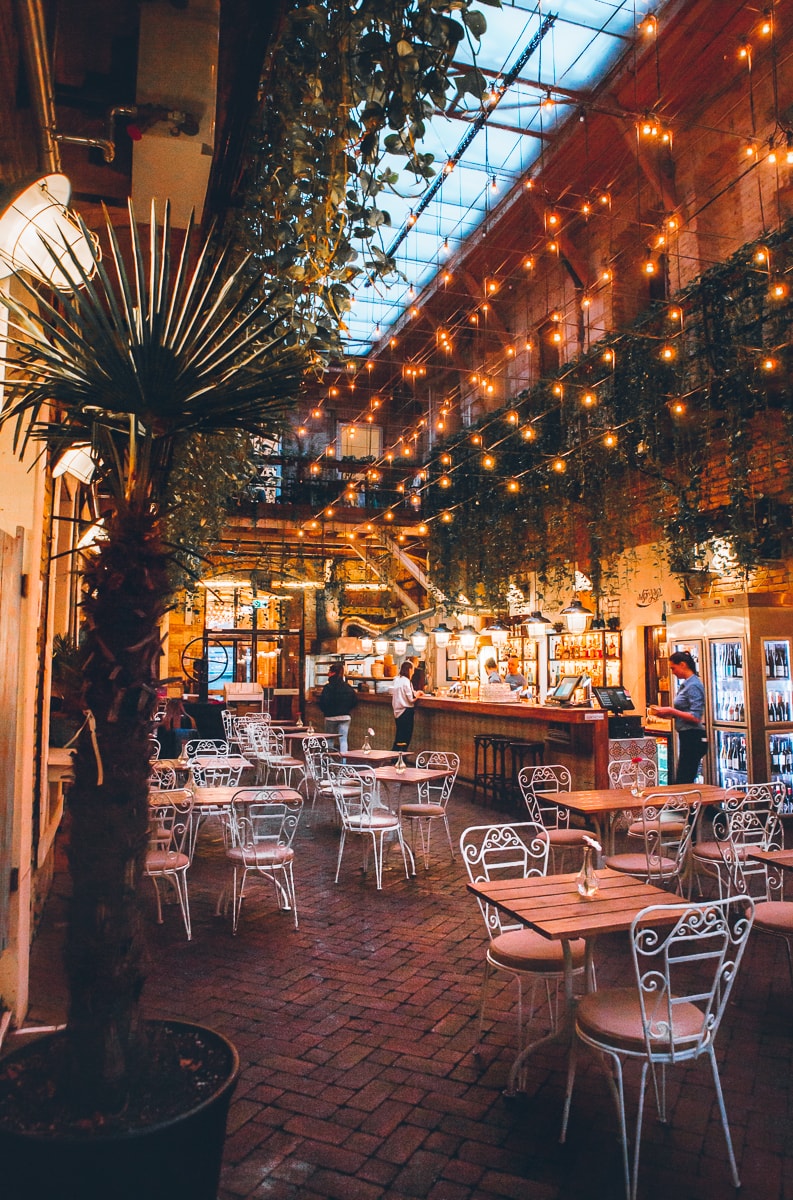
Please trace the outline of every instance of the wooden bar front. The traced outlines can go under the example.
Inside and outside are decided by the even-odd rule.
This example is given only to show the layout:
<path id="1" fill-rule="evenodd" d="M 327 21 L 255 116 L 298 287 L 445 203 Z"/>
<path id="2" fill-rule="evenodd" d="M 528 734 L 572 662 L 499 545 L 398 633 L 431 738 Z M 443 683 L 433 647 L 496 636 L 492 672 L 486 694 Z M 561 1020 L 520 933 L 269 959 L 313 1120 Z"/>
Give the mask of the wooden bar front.
<path id="1" fill-rule="evenodd" d="M 410 747 L 411 754 L 430 749 L 456 752 L 461 756 L 459 778 L 472 783 L 474 774 L 474 734 L 495 733 L 516 741 L 542 741 L 545 745 L 545 763 L 562 763 L 571 771 L 573 787 L 579 789 L 608 787 L 608 727 L 605 713 L 595 709 L 529 705 L 524 703 L 497 704 L 470 700 L 457 700 L 427 696 L 417 701 L 414 733 Z M 369 728 L 376 731 L 371 743 L 378 748 L 390 748 L 393 742 L 394 724 L 390 694 L 361 693 L 352 715 L 349 743 L 351 750 L 360 747 Z M 325 721 L 313 702 L 307 712 L 317 731 L 322 731 Z"/>

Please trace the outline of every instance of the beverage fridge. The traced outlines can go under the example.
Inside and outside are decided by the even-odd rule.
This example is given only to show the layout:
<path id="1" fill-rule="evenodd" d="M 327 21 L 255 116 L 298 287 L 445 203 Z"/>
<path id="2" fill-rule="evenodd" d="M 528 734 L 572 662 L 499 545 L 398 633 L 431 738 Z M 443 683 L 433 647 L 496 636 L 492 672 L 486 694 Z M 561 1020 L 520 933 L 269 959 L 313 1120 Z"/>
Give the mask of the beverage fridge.
<path id="1" fill-rule="evenodd" d="M 669 651 L 689 650 L 694 659 L 707 691 L 705 720 L 710 746 L 701 768 L 704 780 L 725 787 L 753 782 L 780 781 L 786 785 L 785 811 L 793 813 L 793 681 L 791 677 L 793 634 L 793 595 L 751 594 L 674 602 L 666 620 Z"/>

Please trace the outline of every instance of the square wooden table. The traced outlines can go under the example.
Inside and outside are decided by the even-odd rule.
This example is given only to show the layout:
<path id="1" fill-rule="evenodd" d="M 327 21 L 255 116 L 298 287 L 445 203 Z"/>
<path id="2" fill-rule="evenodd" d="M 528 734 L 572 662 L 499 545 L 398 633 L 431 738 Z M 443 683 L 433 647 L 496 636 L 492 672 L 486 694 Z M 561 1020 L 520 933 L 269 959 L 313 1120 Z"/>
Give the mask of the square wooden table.
<path id="1" fill-rule="evenodd" d="M 728 794 L 728 790 L 714 785 L 661 785 L 644 789 L 638 796 L 629 789 L 610 788 L 563 792 L 553 792 L 541 793 L 544 803 L 550 801 L 590 821 L 595 829 L 597 837 L 606 853 L 613 853 L 614 820 L 623 810 L 641 811 L 648 795 L 658 796 L 681 795 L 684 799 L 688 794 L 693 802 L 698 799 L 704 804 L 716 804 L 722 802 Z"/>
<path id="2" fill-rule="evenodd" d="M 348 750 L 339 754 L 344 761 L 353 765 L 371 766 L 373 768 L 395 762 L 400 752 L 383 749 L 372 749 L 368 751 L 359 750 Z"/>
<path id="3" fill-rule="evenodd" d="M 586 942 L 585 977 L 587 989 L 592 991 L 594 943 L 599 934 L 627 931 L 637 914 L 650 905 L 685 906 L 686 900 L 642 881 L 604 867 L 596 872 L 600 887 L 596 897 L 586 899 L 577 892 L 577 873 L 499 880 L 467 884 L 468 889 L 512 918 L 551 940 L 561 941 L 563 945 L 565 1006 L 564 1017 L 555 1030 L 531 1043 L 518 1054 L 511 1069 L 505 1094 L 512 1095 L 522 1088 L 524 1067 L 529 1056 L 542 1046 L 559 1041 L 571 1046 L 574 1033 L 575 996 L 573 990 L 573 964 L 571 942 L 583 938 Z M 667 923 L 660 913 L 653 923 L 660 925 Z"/>
<path id="4" fill-rule="evenodd" d="M 397 771 L 396 767 L 391 764 L 374 768 L 374 774 L 381 787 L 381 795 L 384 786 L 388 797 L 388 801 L 385 806 L 393 811 L 398 810 L 401 800 L 401 791 L 404 786 L 414 787 L 418 784 L 444 778 L 451 772 L 445 769 L 438 769 L 406 767 L 401 771 Z M 361 764 L 351 763 L 354 767 Z"/>

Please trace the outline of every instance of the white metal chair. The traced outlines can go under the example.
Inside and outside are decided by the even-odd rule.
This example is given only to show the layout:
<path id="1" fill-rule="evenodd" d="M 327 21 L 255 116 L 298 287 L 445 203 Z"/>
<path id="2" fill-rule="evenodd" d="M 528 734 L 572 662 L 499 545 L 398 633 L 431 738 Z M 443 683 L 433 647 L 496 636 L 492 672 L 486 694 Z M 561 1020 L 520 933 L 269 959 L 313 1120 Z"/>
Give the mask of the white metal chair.
<path id="1" fill-rule="evenodd" d="M 518 784 L 528 811 L 529 820 L 542 824 L 548 831 L 551 851 L 551 860 L 555 871 L 557 851 L 561 861 L 566 851 L 584 849 L 587 830 L 570 826 L 570 810 L 546 799 L 547 796 L 572 791 L 570 770 L 560 763 L 522 768 L 518 774 Z"/>
<path id="2" fill-rule="evenodd" d="M 660 1120 L 666 1123 L 666 1068 L 707 1055 L 710 1063 L 734 1186 L 740 1186 L 714 1048 L 714 1042 L 751 929 L 754 905 L 750 897 L 741 897 L 743 915 L 735 920 L 732 899 L 647 907 L 633 921 L 630 934 L 635 976 L 633 987 L 604 989 L 584 995 L 578 1003 L 561 1140 L 565 1140 L 569 1103 L 574 1084 L 577 1044 L 581 1042 L 600 1052 L 619 1113 L 626 1199 L 636 1200 L 640 1146 L 647 1075 L 651 1073 Z M 623 1065 L 629 1059 L 642 1063 L 632 1170 L 629 1163 Z"/>
<path id="3" fill-rule="evenodd" d="M 641 878 L 646 882 L 660 887 L 669 884 L 679 885 L 688 875 L 690 849 L 701 805 L 699 792 L 686 791 L 686 793 L 648 793 L 644 800 L 641 815 L 643 847 L 637 851 L 613 854 L 606 857 L 605 865 L 614 870 Z"/>
<path id="4" fill-rule="evenodd" d="M 385 836 L 394 836 L 399 844 L 407 878 L 415 874 L 415 865 L 411 849 L 405 844 L 399 815 L 380 805 L 376 778 L 371 768 L 358 769 L 345 764 L 332 764 L 329 769 L 330 783 L 341 825 L 339 851 L 335 881 L 338 882 L 347 833 L 363 836 L 364 840 L 363 869 L 368 870 L 368 839 L 371 838 L 375 864 L 376 886 L 379 891 L 382 887 L 383 849 Z"/>
<path id="5" fill-rule="evenodd" d="M 157 901 L 157 922 L 163 924 L 161 895 L 158 884 L 160 880 L 170 883 L 175 889 L 182 915 L 188 940 L 192 939 L 187 880 L 187 871 L 190 866 L 193 798 L 189 791 L 180 790 L 157 795 L 149 810 L 149 843 L 145 860 L 145 874 L 152 880 Z"/>
<path id="6" fill-rule="evenodd" d="M 184 747 L 184 751 L 188 761 L 199 757 L 228 757 L 230 752 L 228 740 L 199 738 L 187 740 Z"/>
<path id="7" fill-rule="evenodd" d="M 193 785 L 202 788 L 234 787 L 238 785 L 244 767 L 244 763 L 234 763 L 227 761 L 220 761 L 215 764 L 210 760 L 206 759 L 200 763 L 188 760 L 188 767 Z"/>
<path id="8" fill-rule="evenodd" d="M 418 832 L 425 869 L 429 869 L 431 829 L 433 820 L 443 820 L 452 860 L 455 856 L 446 809 L 458 773 L 460 760 L 456 752 L 422 751 L 416 757 L 415 764 L 417 768 L 446 770 L 448 774 L 441 779 L 420 782 L 417 786 L 417 800 L 400 804 L 400 817 L 410 821 L 410 838 L 412 850 L 416 855 L 415 834 Z"/>
<path id="9" fill-rule="evenodd" d="M 737 838 L 728 835 L 718 843 L 722 861 L 722 869 L 729 883 L 727 889 L 729 895 L 749 894 L 754 902 L 754 931 L 778 938 L 784 942 L 790 978 L 793 988 L 793 902 L 784 899 L 784 884 L 785 870 L 776 863 L 750 859 Z M 773 844 L 763 848 L 773 850 L 782 848 L 781 844 Z"/>
<path id="10" fill-rule="evenodd" d="M 247 880 L 253 871 L 272 882 L 281 910 L 293 912 L 294 924 L 298 929 L 298 919 L 293 871 L 294 854 L 293 841 L 303 808 L 303 798 L 298 796 L 286 797 L 276 789 L 246 788 L 237 792 L 232 799 L 229 820 L 230 844 L 225 852 L 233 867 L 233 931 L 236 935 Z"/>
<path id="11" fill-rule="evenodd" d="M 767 850 L 782 847 L 783 837 L 780 813 L 785 796 L 784 785 L 773 783 L 746 784 L 730 793 L 721 803 L 719 810 L 714 816 L 712 826 L 713 838 L 696 842 L 692 846 L 692 876 L 716 878 L 720 895 L 725 894 L 724 859 L 720 843 L 729 838 L 733 842 L 741 859 L 745 859 L 749 849 Z"/>
<path id="12" fill-rule="evenodd" d="M 161 749 L 160 743 L 156 736 L 152 734 L 149 736 L 148 741 L 149 761 L 152 762 L 156 760 L 160 757 Z"/>
<path id="13" fill-rule="evenodd" d="M 518 992 L 517 1024 L 518 1028 L 518 1051 L 523 1050 L 525 1029 L 530 1025 L 535 1011 L 534 998 L 537 983 L 542 982 L 545 987 L 552 1027 L 557 1023 L 550 988 L 551 983 L 557 984 L 564 979 L 564 950 L 561 942 L 548 939 L 520 924 L 508 923 L 498 908 L 477 896 L 489 939 L 480 1001 L 477 1039 L 481 1043 L 489 979 L 493 970 L 505 971 L 515 979 Z M 489 882 L 501 878 L 521 879 L 546 875 L 550 848 L 549 832 L 541 822 L 532 821 L 468 827 L 460 837 L 460 851 L 471 883 Z M 585 942 L 579 939 L 570 943 L 574 969 L 579 974 L 584 968 Z M 523 998 L 524 981 L 531 984 L 528 1018 L 524 1029 Z"/>
<path id="14" fill-rule="evenodd" d="M 288 787 L 306 787 L 306 767 L 305 762 L 287 753 L 283 730 L 260 723 L 251 723 L 247 729 L 254 748 L 253 756 L 257 764 L 258 781 L 266 785 L 271 782 L 271 775 L 275 776 L 275 782 Z"/>
<path id="15" fill-rule="evenodd" d="M 607 768 L 610 788 L 630 790 L 638 795 L 642 790 L 655 788 L 658 783 L 658 765 L 651 759 L 641 756 L 631 758 L 609 762 Z M 611 822 L 611 830 L 626 829 L 629 837 L 643 837 L 643 829 L 641 821 L 637 821 L 635 810 L 627 809 L 615 815 Z"/>
<path id="16" fill-rule="evenodd" d="M 151 764 L 151 771 L 149 781 L 149 787 L 151 791 L 173 790 L 177 788 L 176 777 L 176 772 L 174 768 L 163 764 L 155 760 Z"/>

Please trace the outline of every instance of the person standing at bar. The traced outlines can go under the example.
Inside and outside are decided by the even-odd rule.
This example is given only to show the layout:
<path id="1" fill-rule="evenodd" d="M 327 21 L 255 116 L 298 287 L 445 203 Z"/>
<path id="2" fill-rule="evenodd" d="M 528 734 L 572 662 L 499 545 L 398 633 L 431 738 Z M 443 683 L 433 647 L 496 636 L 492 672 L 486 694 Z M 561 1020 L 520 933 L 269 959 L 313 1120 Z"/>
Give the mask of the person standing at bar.
<path id="1" fill-rule="evenodd" d="M 701 760 L 707 750 L 707 737 L 703 722 L 705 707 L 705 691 L 703 683 L 697 672 L 693 657 L 686 651 L 677 651 L 669 657 L 670 668 L 674 676 L 681 681 L 672 706 L 651 705 L 648 710 L 651 715 L 673 719 L 678 736 L 678 757 L 675 784 L 695 783 Z"/>
<path id="2" fill-rule="evenodd" d="M 401 664 L 399 673 L 392 686 L 392 705 L 395 721 L 395 730 L 393 750 L 403 752 L 408 749 L 412 737 L 415 715 L 414 710 L 415 700 L 424 693 L 414 691 L 411 680 L 414 668 L 411 661 L 407 660 Z"/>
<path id="3" fill-rule="evenodd" d="M 339 734 L 339 750 L 342 754 L 348 750 L 348 735 L 351 722 L 351 712 L 357 703 L 358 698 L 354 690 L 344 679 L 344 663 L 338 662 L 330 665 L 328 672 L 328 681 L 322 690 L 318 703 L 325 719 L 325 732 Z"/>

